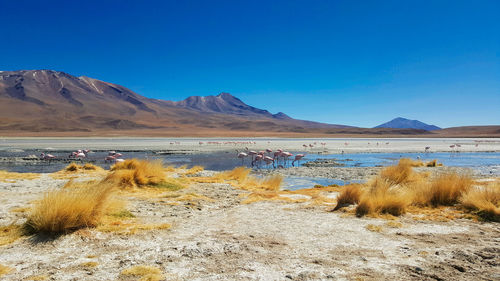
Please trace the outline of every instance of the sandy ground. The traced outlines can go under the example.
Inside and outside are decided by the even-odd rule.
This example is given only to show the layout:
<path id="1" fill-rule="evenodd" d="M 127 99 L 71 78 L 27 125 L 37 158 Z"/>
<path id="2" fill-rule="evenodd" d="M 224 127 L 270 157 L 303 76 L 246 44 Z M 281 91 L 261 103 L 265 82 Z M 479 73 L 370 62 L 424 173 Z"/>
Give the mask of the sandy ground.
<path id="1" fill-rule="evenodd" d="M 496 138 L 483 139 L 479 138 L 462 139 L 412 138 L 372 139 L 325 139 L 259 138 L 213 138 L 207 139 L 197 138 L 86 138 L 0 138 L 0 150 L 19 149 L 64 150 L 84 149 L 99 150 L 153 150 L 169 152 L 189 153 L 208 152 L 249 148 L 255 150 L 262 150 L 268 148 L 275 150 L 279 148 L 292 151 L 303 151 L 307 153 L 339 153 L 343 151 L 347 153 L 372 152 L 424 152 L 426 147 L 430 147 L 429 152 L 472 151 L 489 151 L 500 152 L 500 139 Z M 450 148 L 450 145 L 457 145 L 461 147 Z M 307 148 L 302 147 L 307 144 Z M 313 147 L 309 147 L 310 143 Z"/>
<path id="2" fill-rule="evenodd" d="M 135 196 L 128 197 L 130 204 L 128 208 L 139 220 L 150 223 L 171 223 L 171 229 L 146 231 L 131 235 L 123 235 L 92 230 L 80 231 L 54 239 L 39 237 L 22 238 L 12 244 L 0 247 L 0 263 L 15 270 L 4 276 L 4 280 L 23 280 L 35 276 L 45 276 L 52 280 L 136 280 L 140 279 L 119 275 L 121 271 L 134 265 L 155 265 L 163 271 L 165 280 L 420 280 L 500 280 L 500 228 L 498 224 L 459 219 L 444 222 L 419 220 L 409 213 L 397 219 L 401 227 L 391 226 L 388 220 L 373 218 L 357 218 L 349 214 L 329 211 L 332 207 L 312 205 L 308 203 L 260 202 L 241 205 L 241 191 L 227 184 L 200 184 L 178 191 L 182 194 L 201 194 L 214 200 L 180 202 L 176 205 L 169 204 L 165 198 L 143 198 Z M 23 222 L 23 214 L 11 210 L 23 207 L 49 189 L 60 187 L 66 180 L 53 180 L 47 173 L 34 180 L 21 180 L 15 183 L 0 183 L 0 224 L 5 225 L 14 221 Z M 374 171 L 363 168 L 350 168 L 359 170 L 362 178 L 368 176 Z M 81 266 L 87 262 L 97 262 L 95 267 Z M 371 231 L 366 228 L 379 227 L 378 231 Z"/>

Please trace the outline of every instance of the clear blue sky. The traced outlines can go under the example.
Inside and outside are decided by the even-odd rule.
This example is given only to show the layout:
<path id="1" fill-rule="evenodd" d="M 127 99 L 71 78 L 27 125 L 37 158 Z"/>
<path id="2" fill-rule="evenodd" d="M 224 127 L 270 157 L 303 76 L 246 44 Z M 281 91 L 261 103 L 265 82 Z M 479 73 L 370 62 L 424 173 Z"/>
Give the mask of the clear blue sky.
<path id="1" fill-rule="evenodd" d="M 0 70 L 39 69 L 53 69 L 79 76 L 83 75 L 123 85 L 147 97 L 174 100 L 180 100 L 191 95 L 211 95 L 228 91 L 251 105 L 275 112 L 282 111 L 296 118 L 332 123 L 371 127 L 399 116 L 415 119 L 445 127 L 463 125 L 500 124 L 500 1 L 352 1 L 290 1 L 127 1 L 123 0 L 79 1 L 17 1 L 0 0 Z"/>

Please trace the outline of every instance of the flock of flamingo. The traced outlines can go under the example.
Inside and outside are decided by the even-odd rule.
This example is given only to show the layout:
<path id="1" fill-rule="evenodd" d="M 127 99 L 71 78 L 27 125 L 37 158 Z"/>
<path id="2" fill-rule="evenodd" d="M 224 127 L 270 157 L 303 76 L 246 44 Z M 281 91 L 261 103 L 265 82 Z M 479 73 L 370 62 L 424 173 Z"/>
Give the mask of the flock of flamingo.
<path id="1" fill-rule="evenodd" d="M 293 166 L 296 161 L 300 161 L 306 154 L 298 154 L 294 156 L 292 153 L 278 149 L 274 152 L 269 148 L 265 150 L 257 152 L 252 150 L 250 150 L 246 147 L 244 152 L 240 152 L 236 149 L 237 157 L 241 159 L 243 165 L 245 158 L 250 157 L 251 159 L 251 166 L 254 167 L 260 168 L 263 161 L 268 168 L 272 164 L 273 168 L 276 168 L 276 163 L 278 166 L 278 168 L 283 168 L 289 166 L 289 162 Z M 292 161 L 289 160 L 293 157 Z"/>
<path id="2" fill-rule="evenodd" d="M 237 154 L 237 158 L 241 159 L 241 164 L 243 165 L 246 158 L 250 158 L 250 166 L 260 168 L 264 165 L 268 168 L 272 167 L 277 168 L 295 167 L 295 162 L 300 165 L 300 161 L 307 155 L 304 153 L 297 154 L 295 155 L 282 149 L 278 149 L 274 151 L 268 147 L 266 150 L 258 151 L 250 150 L 246 146 L 244 151 L 236 150 Z M 198 145 L 255 145 L 256 141 L 234 141 L 218 142 L 214 141 L 204 142 L 200 141 Z M 109 151 L 107 156 L 104 157 L 104 163 L 112 163 L 123 162 L 122 154 L 115 151 Z M 86 149 L 80 149 L 70 153 L 67 158 L 82 160 L 87 158 L 90 150 Z M 57 159 L 57 157 L 51 154 L 41 152 L 40 159 L 49 161 Z M 305 151 L 311 150 L 318 145 L 317 141 L 312 143 L 302 145 Z M 449 146 L 452 152 L 458 152 L 461 145 L 456 143 Z M 431 146 L 426 146 L 424 150 L 426 153 L 431 152 Z M 327 143 L 321 141 L 320 145 L 325 149 Z M 177 141 L 169 143 L 172 145 L 178 145 L 181 143 Z M 349 142 L 345 142 L 344 145 L 348 146 Z M 375 142 L 378 147 L 380 142 Z M 385 142 L 385 145 L 389 145 L 389 142 Z M 372 145 L 369 141 L 367 145 Z M 474 146 L 478 147 L 477 142 Z M 267 144 L 271 144 L 269 140 Z M 342 155 L 344 152 L 342 149 Z"/>
<path id="3" fill-rule="evenodd" d="M 109 151 L 107 156 L 104 158 L 104 162 L 107 163 L 114 163 L 123 162 L 126 161 L 122 158 L 120 158 L 124 155 L 115 151 Z M 88 157 L 90 150 L 86 149 L 84 150 L 80 149 L 72 152 L 68 155 L 67 159 L 73 159 L 82 160 Z M 41 153 L 40 158 L 40 159 L 45 160 L 52 161 L 50 160 L 55 160 L 57 157 L 51 154 L 45 153 Z"/>

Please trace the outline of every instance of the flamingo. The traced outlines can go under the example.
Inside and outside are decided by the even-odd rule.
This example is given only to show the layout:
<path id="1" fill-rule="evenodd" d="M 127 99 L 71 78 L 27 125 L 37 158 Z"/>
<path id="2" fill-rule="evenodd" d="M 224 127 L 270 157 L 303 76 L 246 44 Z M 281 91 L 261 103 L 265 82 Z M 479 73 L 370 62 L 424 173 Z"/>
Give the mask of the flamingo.
<path id="1" fill-rule="evenodd" d="M 259 164 L 262 159 L 263 159 L 263 155 L 259 154 L 258 153 L 255 157 L 255 158 L 252 162 L 252 168 L 255 164 L 259 169 Z"/>
<path id="2" fill-rule="evenodd" d="M 425 147 L 425 152 L 428 152 L 430 150 L 430 146 L 426 146 L 428 147 Z"/>
<path id="3" fill-rule="evenodd" d="M 115 161 L 116 160 L 114 156 L 110 155 L 109 155 L 107 156 L 106 156 L 104 160 L 106 162 L 104 163 L 110 162 L 110 163 Z"/>
<path id="4" fill-rule="evenodd" d="M 55 159 L 56 157 L 54 155 L 50 154 L 41 153 L 40 157 L 42 158 L 40 159 L 46 160 L 50 160 L 48 161 Z"/>
<path id="5" fill-rule="evenodd" d="M 267 148 L 266 151 L 267 152 L 269 153 L 269 156 L 273 151 L 269 148 Z"/>
<path id="6" fill-rule="evenodd" d="M 237 156 L 239 158 L 242 160 L 242 164 L 243 166 L 244 157 L 245 159 L 248 155 L 247 153 L 243 152 L 239 152 Z"/>
<path id="7" fill-rule="evenodd" d="M 287 160 L 288 162 L 289 157 L 293 156 L 293 154 L 289 152 L 282 152 L 281 155 L 283 157 L 285 166 L 287 165 Z"/>
<path id="8" fill-rule="evenodd" d="M 274 159 L 272 157 L 268 156 L 264 156 L 264 158 L 263 159 L 266 164 L 266 166 L 268 166 L 272 163 L 273 164 L 273 168 L 275 168 L 274 163 Z"/>
<path id="9" fill-rule="evenodd" d="M 292 165 L 294 168 L 294 162 L 296 161 L 300 162 L 300 161 L 304 156 L 305 158 L 305 154 L 297 154 L 294 158 L 293 162 L 292 160 Z"/>
<path id="10" fill-rule="evenodd" d="M 119 159 L 115 159 L 115 163 L 120 163 L 126 161 L 124 159 L 118 158 Z"/>
<path id="11" fill-rule="evenodd" d="M 75 157 L 78 158 L 84 158 L 87 156 L 82 152 L 80 152 L 76 154 Z"/>
<path id="12" fill-rule="evenodd" d="M 249 151 L 248 154 L 249 155 L 251 156 L 252 162 L 253 163 L 254 162 L 254 156 L 257 155 L 257 152 L 252 150 L 253 151 Z M 254 165 L 252 163 L 252 166 Z"/>
<path id="13" fill-rule="evenodd" d="M 307 149 L 309 147 L 305 144 L 301 145 L 305 148 L 303 149 Z"/>

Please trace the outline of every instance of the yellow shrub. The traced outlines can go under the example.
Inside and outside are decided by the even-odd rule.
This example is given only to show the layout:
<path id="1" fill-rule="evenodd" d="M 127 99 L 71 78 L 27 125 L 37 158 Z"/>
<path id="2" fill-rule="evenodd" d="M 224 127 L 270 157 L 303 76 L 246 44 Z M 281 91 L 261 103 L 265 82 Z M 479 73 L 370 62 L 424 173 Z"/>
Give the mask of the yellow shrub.
<path id="1" fill-rule="evenodd" d="M 216 176 L 221 178 L 225 180 L 235 180 L 241 183 L 242 182 L 246 180 L 251 170 L 250 168 L 242 167 L 237 167 L 230 171 L 223 172 L 218 174 Z"/>
<path id="2" fill-rule="evenodd" d="M 69 164 L 65 169 L 65 171 L 73 172 L 82 169 L 82 166 L 79 165 L 73 162 Z"/>
<path id="3" fill-rule="evenodd" d="M 469 191 L 463 194 L 460 201 L 465 208 L 472 210 L 477 212 L 479 216 L 486 220 L 500 222 L 500 183 L 495 185 L 491 185 L 484 187 L 478 187 L 470 189 Z"/>
<path id="4" fill-rule="evenodd" d="M 467 175 L 462 175 L 455 173 L 447 173 L 439 176 L 431 181 L 431 185 L 429 190 L 430 194 L 430 203 L 435 206 L 440 205 L 452 205 L 458 202 L 461 195 L 466 192 L 472 187 L 473 181 L 471 177 Z"/>
<path id="5" fill-rule="evenodd" d="M 66 233 L 80 228 L 97 226 L 102 217 L 109 209 L 112 204 L 111 196 L 114 190 L 112 186 L 100 184 L 81 188 L 55 190 L 47 192 L 40 201 L 36 202 L 31 211 L 25 224 L 25 228 L 32 233 L 44 232 L 47 233 Z"/>
<path id="6" fill-rule="evenodd" d="M 23 173 L 9 172 L 2 170 L 0 170 L 0 182 L 10 182 L 23 179 L 29 180 L 36 179 L 40 177 L 40 174 L 34 173 Z"/>
<path id="7" fill-rule="evenodd" d="M 3 275 L 10 273 L 13 269 L 11 268 L 0 264 L 0 278 Z"/>
<path id="8" fill-rule="evenodd" d="M 155 266 L 137 265 L 139 266 L 134 266 L 124 270 L 121 273 L 121 275 L 129 276 L 142 277 L 138 280 L 143 281 L 158 281 L 163 279 L 163 275 L 161 270 L 157 267 Z"/>
<path id="9" fill-rule="evenodd" d="M 399 184 L 408 182 L 412 180 L 412 159 L 402 158 L 396 166 L 390 166 L 383 169 L 380 173 L 380 177 L 389 181 L 395 184 Z"/>
<path id="10" fill-rule="evenodd" d="M 362 185 L 358 184 L 349 184 L 344 187 L 341 192 L 337 198 L 337 204 L 334 210 L 337 210 L 343 207 L 358 203 L 362 194 L 362 188 L 361 190 Z"/>
<path id="11" fill-rule="evenodd" d="M 387 213 L 396 216 L 403 214 L 411 203 L 413 198 L 411 193 L 404 189 L 391 186 L 390 182 L 388 180 L 376 179 L 369 191 L 364 193 L 361 197 L 358 205 L 356 209 L 356 216 L 363 216 L 367 214 L 374 214 Z"/>
<path id="12" fill-rule="evenodd" d="M 193 175 L 200 172 L 204 170 L 204 167 L 202 166 L 193 166 L 193 167 L 185 172 L 185 175 Z"/>
<path id="13" fill-rule="evenodd" d="M 112 173 L 107 176 L 104 181 L 114 183 L 123 188 L 148 186 L 156 186 L 166 181 L 166 177 L 165 170 L 161 162 L 162 161 L 151 161 L 134 159 L 130 159 L 120 163 L 115 164 L 111 168 Z"/>

